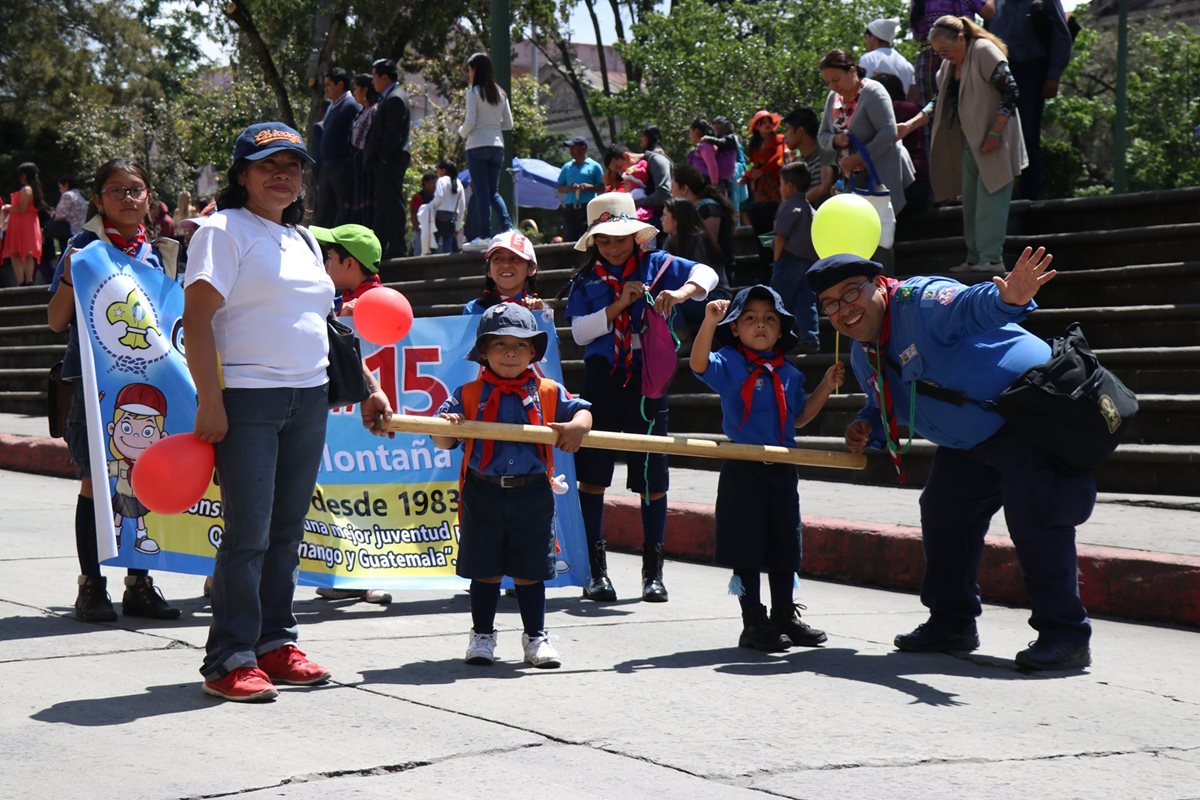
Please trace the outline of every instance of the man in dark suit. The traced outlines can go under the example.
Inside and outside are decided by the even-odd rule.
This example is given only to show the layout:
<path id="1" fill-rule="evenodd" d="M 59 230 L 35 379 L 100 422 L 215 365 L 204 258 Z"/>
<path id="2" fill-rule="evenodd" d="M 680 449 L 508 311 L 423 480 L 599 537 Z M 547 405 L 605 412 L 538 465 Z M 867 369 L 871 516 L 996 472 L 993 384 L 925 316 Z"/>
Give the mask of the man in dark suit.
<path id="1" fill-rule="evenodd" d="M 382 244 L 384 259 L 404 257 L 405 253 L 406 209 L 404 194 L 404 177 L 411 158 L 408 151 L 411 115 L 409 99 L 398 82 L 399 76 L 397 65 L 390 59 L 379 59 L 372 66 L 373 85 L 380 95 L 377 109 L 368 131 L 364 151 L 365 168 L 374 176 L 375 186 L 374 200 L 375 206 L 373 229 Z"/>
<path id="2" fill-rule="evenodd" d="M 350 78 L 344 69 L 333 67 L 324 75 L 324 89 L 326 97 L 330 102 L 323 119 L 322 134 L 317 152 L 320 167 L 316 208 L 314 223 L 322 227 L 333 227 L 348 221 L 351 159 L 350 134 L 351 126 L 361 107 L 354 99 L 349 90 Z"/>

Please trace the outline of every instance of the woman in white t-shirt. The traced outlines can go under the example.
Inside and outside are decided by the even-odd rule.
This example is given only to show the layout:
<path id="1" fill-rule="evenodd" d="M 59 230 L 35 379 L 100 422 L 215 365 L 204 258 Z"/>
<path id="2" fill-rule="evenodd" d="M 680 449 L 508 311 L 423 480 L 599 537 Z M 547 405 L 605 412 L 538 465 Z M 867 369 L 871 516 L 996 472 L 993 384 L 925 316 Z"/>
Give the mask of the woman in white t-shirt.
<path id="1" fill-rule="evenodd" d="M 217 209 L 191 238 L 186 276 L 184 326 L 189 368 L 197 389 L 196 436 L 215 445 L 225 527 L 216 556 L 211 594 L 212 619 L 202 671 L 205 693 L 235 701 L 265 700 L 277 695 L 273 683 L 309 685 L 328 681 L 329 670 L 312 662 L 296 647 L 297 623 L 292 607 L 304 521 L 315 486 L 328 416 L 327 391 L 328 337 L 326 320 L 335 292 L 309 233 L 298 226 L 303 214 L 303 166 L 313 163 L 298 132 L 280 122 L 250 125 L 236 140 L 227 188 L 218 196 Z M 362 405 L 364 421 L 391 415 L 386 397 L 368 373 L 372 394 Z"/>
<path id="2" fill-rule="evenodd" d="M 468 89 L 466 93 L 466 117 L 458 132 L 465 140 L 467 163 L 472 189 L 471 211 L 466 234 L 473 240 L 489 240 L 496 233 L 514 228 L 505 203 L 499 192 L 499 176 L 504 164 L 504 144 L 502 132 L 512 129 L 513 123 L 508 98 L 495 81 L 492 61 L 487 54 L 480 52 L 472 55 L 468 60 Z M 500 227 L 493 229 L 491 222 L 491 213 L 494 208 L 500 219 Z"/>

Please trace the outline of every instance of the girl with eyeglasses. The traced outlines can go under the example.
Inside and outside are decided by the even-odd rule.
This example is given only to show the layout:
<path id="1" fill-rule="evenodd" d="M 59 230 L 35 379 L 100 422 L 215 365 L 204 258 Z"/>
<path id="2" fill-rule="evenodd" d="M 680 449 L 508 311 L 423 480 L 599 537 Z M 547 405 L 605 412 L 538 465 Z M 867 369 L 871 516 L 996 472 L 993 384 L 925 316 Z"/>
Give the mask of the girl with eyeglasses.
<path id="1" fill-rule="evenodd" d="M 74 391 L 65 426 L 65 437 L 72 462 L 77 466 L 81 480 L 75 518 L 76 547 L 80 567 L 75 612 L 78 618 L 89 621 L 114 621 L 117 617 L 100 570 L 97 547 L 93 484 L 89 463 L 89 451 L 83 392 L 81 356 L 71 269 L 71 255 L 97 239 L 175 278 L 179 245 L 172 239 L 151 240 L 145 224 L 151 198 L 149 173 L 137 163 L 118 157 L 102 165 L 95 174 L 87 221 L 82 232 L 72 237 L 57 266 L 49 288 L 48 324 L 56 332 L 68 331 L 68 341 L 61 368 L 61 377 L 73 383 Z M 145 570 L 129 568 L 121 605 L 124 615 L 157 619 L 176 619 L 181 611 L 170 606 Z M 134 543 L 135 550 L 149 556 L 158 551 L 156 543 L 146 536 Z M 107 490 L 107 478 L 101 476 L 103 490 Z"/>

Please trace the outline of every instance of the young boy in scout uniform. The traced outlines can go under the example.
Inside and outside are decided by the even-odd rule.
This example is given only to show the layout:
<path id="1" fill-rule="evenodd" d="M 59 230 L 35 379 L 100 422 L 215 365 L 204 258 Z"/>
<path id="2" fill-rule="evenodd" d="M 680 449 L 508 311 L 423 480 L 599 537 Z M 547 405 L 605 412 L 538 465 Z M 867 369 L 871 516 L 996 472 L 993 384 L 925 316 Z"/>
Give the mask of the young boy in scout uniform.
<path id="1" fill-rule="evenodd" d="M 487 665 L 494 663 L 497 635 L 494 624 L 503 575 L 512 576 L 523 626 L 522 642 L 525 661 L 538 668 L 558 668 L 562 663 L 545 630 L 545 581 L 555 576 L 554 502 L 549 473 L 553 469 L 551 446 L 516 442 L 466 439 L 460 500 L 460 540 L 456 573 L 472 581 L 469 589 L 473 625 L 466 656 L 468 664 Z M 476 342 L 466 358 L 483 364 L 479 379 L 456 389 L 437 411 L 439 416 L 457 424 L 467 420 L 550 426 L 558 432 L 557 447 L 566 452 L 576 452 L 591 426 L 590 404 L 567 393 L 558 383 L 538 376 L 530 366 L 541 360 L 547 348 L 548 334 L 539 330 L 532 312 L 520 304 L 504 302 L 487 309 L 479 319 Z M 451 436 L 432 436 L 435 446 L 450 450 L 463 441 Z"/>
<path id="2" fill-rule="evenodd" d="M 803 374 L 783 356 L 798 343 L 796 322 L 774 290 L 760 284 L 742 289 L 732 301 L 718 299 L 707 304 L 705 317 L 693 343 L 689 364 L 695 374 L 721 396 L 724 432 L 732 442 L 795 447 L 795 429 L 813 420 L 844 375 L 844 364 L 835 361 L 811 396 L 805 395 Z M 796 469 L 790 464 L 729 460 L 722 465 L 716 502 L 716 562 L 733 568 L 729 592 L 739 597 L 744 625 L 738 645 L 765 651 L 785 650 L 789 645 L 814 646 L 826 641 L 826 634 L 804 623 L 792 596 L 793 580 L 801 562 L 801 525 Z M 769 617 L 760 600 L 760 572 L 768 573 L 772 608 Z M 721 349 L 710 353 L 715 338 Z"/>

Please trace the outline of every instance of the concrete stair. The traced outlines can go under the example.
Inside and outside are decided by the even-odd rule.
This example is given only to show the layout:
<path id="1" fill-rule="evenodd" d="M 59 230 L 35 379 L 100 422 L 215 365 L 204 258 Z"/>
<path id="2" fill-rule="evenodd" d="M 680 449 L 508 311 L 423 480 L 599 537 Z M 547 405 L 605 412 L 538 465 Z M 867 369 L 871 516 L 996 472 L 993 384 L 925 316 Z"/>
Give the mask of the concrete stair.
<path id="1" fill-rule="evenodd" d="M 1048 338 L 1078 320 L 1102 361 L 1139 394 L 1141 409 L 1126 442 L 1096 475 L 1102 492 L 1194 495 L 1200 483 L 1200 279 L 1200 188 L 1117 196 L 1013 204 L 1005 250 L 1010 264 L 1026 245 L 1045 245 L 1054 255 L 1059 274 L 1039 295 L 1040 310 L 1025 323 L 1029 330 Z M 0 411 L 43 414 L 46 371 L 61 355 L 65 337 L 51 332 L 45 323 L 45 288 L 0 289 Z M 394 260 L 382 265 L 384 282 L 408 296 L 418 316 L 454 315 L 483 289 L 483 255 L 477 252 Z M 964 252 L 960 209 L 939 208 L 901 226 L 896 251 L 899 275 L 941 273 L 962 260 Z M 583 258 L 570 244 L 539 246 L 538 290 L 556 308 L 565 383 L 578 390 L 583 367 L 581 349 L 573 343 L 558 295 Z M 686 347 L 671 395 L 671 431 L 696 437 L 721 438 L 719 400 L 686 369 Z M 863 404 L 863 391 L 852 376 L 798 440 L 802 448 L 843 450 L 841 430 Z M 863 473 L 801 467 L 803 477 L 893 485 L 896 475 L 887 455 L 873 455 Z M 741 228 L 736 238 L 735 284 L 764 280 L 768 274 L 751 231 Z M 793 357 L 812 385 L 833 361 L 834 334 L 822 319 L 822 352 Z M 933 445 L 918 438 L 906 458 L 910 484 L 919 485 L 927 473 Z M 714 468 L 717 463 L 703 459 L 677 459 L 688 466 Z M 955 276 L 968 283 L 989 278 L 976 275 Z"/>

